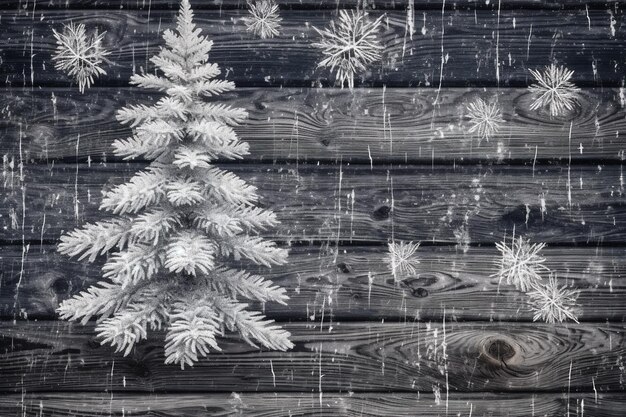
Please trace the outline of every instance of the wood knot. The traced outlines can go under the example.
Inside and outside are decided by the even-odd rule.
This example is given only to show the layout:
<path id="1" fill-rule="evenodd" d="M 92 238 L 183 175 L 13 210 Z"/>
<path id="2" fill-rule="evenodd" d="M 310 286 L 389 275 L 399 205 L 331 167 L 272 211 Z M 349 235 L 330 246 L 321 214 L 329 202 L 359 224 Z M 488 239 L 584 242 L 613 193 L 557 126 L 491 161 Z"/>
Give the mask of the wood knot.
<path id="1" fill-rule="evenodd" d="M 330 138 L 326 137 L 320 140 L 320 143 L 326 147 L 328 147 L 331 143 L 331 142 Z"/>
<path id="2" fill-rule="evenodd" d="M 501 336 L 497 336 L 485 340 L 482 347 L 482 354 L 487 360 L 489 362 L 496 365 L 500 365 L 502 364 L 509 365 L 511 361 L 518 353 L 515 342 L 506 337 Z"/>
<path id="3" fill-rule="evenodd" d="M 414 288 L 412 291 L 412 295 L 416 297 L 423 298 L 428 296 L 429 294 L 429 293 L 426 289 L 422 287 L 417 287 L 419 288 Z"/>
<path id="4" fill-rule="evenodd" d="M 388 219 L 391 211 L 391 207 L 385 205 L 378 208 L 373 212 L 371 216 L 374 220 L 379 221 L 385 220 Z"/>
<path id="5" fill-rule="evenodd" d="M 515 355 L 515 350 L 510 344 L 503 340 L 498 339 L 493 341 L 488 345 L 487 350 L 487 354 L 494 359 L 501 362 L 505 362 L 511 358 Z"/>
<path id="6" fill-rule="evenodd" d="M 351 267 L 347 264 L 343 262 L 341 262 L 336 265 L 336 266 L 339 271 L 343 273 L 350 273 L 351 271 Z"/>
<path id="7" fill-rule="evenodd" d="M 56 295 L 62 295 L 67 294 L 70 290 L 70 284 L 66 278 L 58 278 L 53 282 L 51 286 L 54 291 Z"/>

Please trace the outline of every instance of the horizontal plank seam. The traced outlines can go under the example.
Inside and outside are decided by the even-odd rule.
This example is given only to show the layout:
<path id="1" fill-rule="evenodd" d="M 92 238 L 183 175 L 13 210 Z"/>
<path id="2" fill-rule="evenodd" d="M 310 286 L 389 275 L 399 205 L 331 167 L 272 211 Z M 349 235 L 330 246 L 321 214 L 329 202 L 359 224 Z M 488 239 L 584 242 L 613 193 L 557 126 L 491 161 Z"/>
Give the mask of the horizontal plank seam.
<path id="1" fill-rule="evenodd" d="M 277 243 L 279 247 L 298 248 L 309 247 L 316 248 L 323 247 L 336 247 L 336 246 L 348 248 L 353 247 L 374 247 L 387 248 L 387 242 L 382 241 L 352 240 L 320 239 L 308 240 L 273 237 L 271 239 Z M 595 241 L 597 242 L 557 242 L 546 243 L 546 247 L 555 248 L 622 248 L 626 247 L 626 241 L 622 242 L 615 241 L 607 242 Z M 17 247 L 29 245 L 32 247 L 43 246 L 54 246 L 59 243 L 59 239 L 28 239 L 24 240 L 19 239 L 0 239 L 0 249 L 3 247 Z M 459 244 L 455 242 L 424 240 L 419 242 L 421 247 L 453 247 Z M 495 247 L 495 242 L 474 242 L 463 244 L 473 248 L 490 248 Z M 83 224 L 90 223 L 87 219 Z"/>
<path id="2" fill-rule="evenodd" d="M 514 324 L 537 324 L 537 322 L 527 318 L 499 320 L 487 317 L 483 318 L 466 318 L 460 317 L 453 320 L 446 320 L 446 324 L 453 324 L 492 323 L 500 325 L 509 323 Z M 381 318 L 371 320 L 371 316 L 346 316 L 344 317 L 332 314 L 328 311 L 324 325 L 329 325 L 345 323 L 355 323 L 372 324 L 381 325 Z M 15 320 L 14 316 L 4 314 L 0 316 L 0 325 L 9 327 L 15 323 L 59 322 L 68 323 L 72 323 L 77 326 L 81 326 L 80 323 L 73 321 L 64 321 L 55 316 L 40 316 L 32 315 L 37 319 L 27 320 Z M 385 317 L 384 324 L 404 324 L 409 325 L 415 323 L 438 322 L 442 321 L 441 316 L 437 315 L 429 316 L 423 316 L 419 320 L 407 319 L 403 317 L 393 316 Z M 600 328 L 608 324 L 615 325 L 622 324 L 626 332 L 626 322 L 622 321 L 612 321 L 605 319 L 588 319 L 582 318 L 578 320 L 578 324 L 592 325 Z M 279 315 L 267 315 L 267 318 L 273 319 L 276 323 L 285 324 L 298 324 L 319 325 L 320 321 L 313 322 L 305 318 L 287 319 L 283 318 Z M 91 320 L 90 323 L 95 324 L 96 320 Z M 564 326 L 571 322 L 560 324 Z M 545 324 L 541 321 L 539 324 Z"/>
<path id="3" fill-rule="evenodd" d="M 137 390 L 133 389 L 109 389 L 105 393 L 140 395 L 169 394 L 174 396 L 184 394 L 232 394 L 234 390 L 190 391 L 176 391 L 156 389 Z M 544 389 L 535 391 L 529 390 L 512 390 L 508 391 L 494 390 L 470 391 L 449 391 L 449 395 L 463 395 L 486 394 L 509 395 L 531 395 L 538 394 L 549 395 L 560 394 L 567 395 L 567 388 L 563 389 Z M 402 394 L 432 394 L 434 391 L 418 390 L 401 390 L 395 389 L 392 391 L 371 391 L 358 389 L 334 390 L 330 388 L 323 387 L 323 394 L 346 394 L 350 393 L 361 394 L 383 394 L 387 395 L 395 393 Z M 284 394 L 289 393 L 293 394 L 297 393 L 318 394 L 317 390 L 308 392 L 299 390 L 284 390 L 262 391 L 259 390 L 249 391 L 238 389 L 236 393 L 254 394 L 259 393 Z M 61 393 L 66 391 L 46 390 L 27 391 L 26 394 L 42 394 Z M 595 396 L 596 393 L 592 390 L 586 391 L 572 390 L 569 395 L 591 395 Z M 604 390 L 600 394 L 623 394 L 623 391 L 610 389 Z M 87 390 L 83 391 L 71 391 L 72 394 L 81 393 L 102 393 L 102 390 Z M 18 395 L 15 390 L 0 389 L 0 393 L 7 394 Z M 441 393 L 445 393 L 444 389 Z"/>
<path id="4" fill-rule="evenodd" d="M 584 11 L 586 6 L 588 10 L 598 10 L 603 11 L 611 9 L 609 1 L 591 1 L 587 2 L 577 1 L 563 4 L 557 2 L 553 3 L 524 1 L 518 2 L 501 2 L 499 8 L 504 11 L 515 10 L 544 11 Z M 43 3 L 34 7 L 35 13 L 41 10 L 50 11 L 82 11 L 86 12 L 109 11 L 147 12 L 149 10 L 155 12 L 162 11 L 176 13 L 178 8 L 159 4 L 141 7 L 133 6 L 132 4 L 121 7 L 117 5 L 104 5 L 100 3 L 97 7 L 91 7 L 68 5 L 62 7 Z M 414 12 L 427 11 L 440 11 L 443 5 L 446 12 L 463 11 L 490 11 L 497 12 L 499 2 L 478 2 L 465 6 L 454 3 L 438 1 L 430 3 L 414 2 Z M 344 5 L 338 8 L 338 3 L 334 2 L 309 4 L 301 3 L 284 3 L 278 2 L 279 9 L 287 11 L 311 11 L 354 10 L 359 8 L 357 4 Z M 206 2 L 192 5 L 195 11 L 216 11 L 247 10 L 246 2 L 221 4 Z M 366 9 L 374 12 L 397 11 L 405 11 L 406 7 L 403 2 L 395 2 L 391 5 L 387 4 L 377 5 L 375 9 Z M 33 7 L 26 10 L 18 8 L 16 4 L 11 7 L 10 2 L 5 2 L 0 5 L 0 10 L 32 13 Z"/>
<path id="5" fill-rule="evenodd" d="M 260 83 L 242 80 L 234 80 L 238 88 L 253 88 L 261 90 L 267 88 L 311 88 L 312 80 L 295 80 L 281 79 L 280 82 L 264 82 Z M 435 79 L 431 86 L 413 85 L 409 82 L 403 81 L 402 83 L 392 82 L 371 81 L 364 85 L 355 79 L 355 89 L 370 89 L 395 88 L 418 89 L 431 89 L 435 91 L 439 89 L 438 79 Z M 446 80 L 445 75 L 440 89 L 457 88 L 495 89 L 499 86 L 496 80 L 478 80 L 474 81 L 462 80 Z M 614 80 L 605 81 L 599 80 L 578 80 L 575 85 L 582 89 L 605 88 L 609 89 L 622 87 L 622 81 Z M 28 89 L 39 88 L 65 88 L 73 90 L 74 86 L 70 87 L 68 82 L 60 81 L 56 82 L 48 81 L 33 84 L 27 83 L 21 87 L 13 87 L 10 82 L 5 83 L 5 88 L 23 88 Z M 499 85 L 501 90 L 509 88 L 516 89 L 529 87 L 533 83 L 529 75 L 527 83 L 520 80 L 511 80 L 505 85 Z M 107 87 L 101 85 L 97 88 L 108 88 L 116 89 L 129 86 L 128 81 L 117 79 L 115 80 L 107 80 Z M 323 86 L 316 89 L 337 89 L 337 87 Z M 321 76 L 313 79 L 328 80 L 326 76 Z"/>
<path id="6" fill-rule="evenodd" d="M 411 158 L 399 154 L 388 159 L 375 158 L 371 161 L 364 157 L 353 158 L 348 162 L 341 163 L 342 166 L 361 167 L 365 168 L 372 167 L 383 167 L 392 165 L 396 168 L 431 168 L 435 170 L 441 167 L 465 166 L 498 167 L 530 167 L 534 164 L 536 169 L 540 170 L 542 166 L 554 167 L 559 166 L 565 167 L 570 166 L 586 166 L 597 168 L 598 165 L 611 166 L 619 166 L 625 163 L 624 158 L 616 153 L 615 158 L 578 157 L 565 164 L 568 159 L 566 155 L 555 158 L 504 158 L 504 163 L 495 163 L 494 158 L 470 158 L 456 159 L 440 158 L 428 159 L 424 157 Z M 250 157 L 244 160 L 234 161 L 226 160 L 218 161 L 219 165 L 229 166 L 252 165 L 258 165 L 266 167 L 284 167 L 295 168 L 295 159 L 280 158 L 274 161 L 271 157 L 260 160 Z M 33 166 L 44 166 L 53 161 L 57 164 L 88 164 L 88 157 L 81 157 L 77 158 L 73 157 L 52 158 L 48 160 L 39 158 L 24 162 L 24 167 Z M 315 161 L 315 166 L 340 166 L 340 156 L 335 156 L 335 159 L 324 159 L 312 158 L 305 161 L 306 155 L 299 155 L 297 160 L 301 162 L 299 168 L 305 168 L 313 165 L 312 161 Z M 140 169 L 152 161 L 140 159 L 126 160 L 111 156 L 107 163 L 121 163 L 131 165 L 138 165 Z M 98 161 L 91 160 L 91 165 L 99 165 Z M 98 153 L 95 157 L 100 157 Z"/>

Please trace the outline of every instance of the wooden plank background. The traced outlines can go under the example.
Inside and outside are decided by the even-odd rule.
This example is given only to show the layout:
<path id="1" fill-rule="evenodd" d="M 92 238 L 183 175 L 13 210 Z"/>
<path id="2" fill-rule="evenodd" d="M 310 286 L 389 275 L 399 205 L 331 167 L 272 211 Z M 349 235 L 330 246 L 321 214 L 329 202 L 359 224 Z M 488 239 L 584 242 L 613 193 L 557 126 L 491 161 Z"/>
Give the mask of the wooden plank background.
<path id="1" fill-rule="evenodd" d="M 414 1 L 415 34 L 407 33 L 407 0 L 279 0 L 283 22 L 279 37 L 260 41 L 245 31 L 245 0 L 192 1 L 199 27 L 216 43 L 210 57 L 239 88 L 221 97 L 226 103 L 247 108 L 251 118 L 236 130 L 251 145 L 251 155 L 242 163 L 224 165 L 259 188 L 263 205 L 276 211 L 282 224 L 265 234 L 290 250 L 289 264 L 260 272 L 287 289 L 290 304 L 256 306 L 292 332 L 295 349 L 285 353 L 254 350 L 232 335 L 223 340 L 224 353 L 214 354 L 187 371 L 163 364 L 162 334 L 153 334 L 126 358 L 96 340 L 92 323 L 85 326 L 58 321 L 54 311 L 58 303 L 100 279 L 102 259 L 91 265 L 70 260 L 55 253 L 61 233 L 104 217 L 98 209 L 102 189 L 124 182 L 146 161 L 122 161 L 111 152 L 110 143 L 131 133 L 115 121 L 115 111 L 127 104 L 152 103 L 158 96 L 127 86 L 131 74 L 151 69 L 148 60 L 162 43 L 160 32 L 173 26 L 177 0 L 9 0 L 0 2 L 0 132 L 0 416 L 94 416 L 307 415 L 344 416 L 623 416 L 626 405 L 624 357 L 626 353 L 626 211 L 623 168 L 624 156 L 626 35 L 622 1 L 574 0 Z M 493 244 L 515 233 L 549 244 L 543 252 L 550 268 L 558 271 L 558 283 L 580 289 L 578 322 L 553 325 L 533 322 L 526 297 L 493 277 L 499 255 Z M 356 79 L 355 91 L 339 89 L 328 71 L 316 68 L 320 53 L 310 45 L 318 38 L 313 27 L 324 28 L 340 9 L 364 6 L 375 16 L 383 15 L 384 60 Z M 71 21 L 106 30 L 105 45 L 113 51 L 106 73 L 84 94 L 50 62 L 54 41 L 51 30 Z M 532 97 L 526 88 L 532 80 L 529 71 L 555 62 L 575 70 L 574 81 L 582 90 L 575 110 L 558 117 L 529 109 Z M 470 135 L 465 106 L 478 98 L 498 100 L 507 123 L 489 142 Z M 384 260 L 390 239 L 421 241 L 419 273 L 396 282 Z"/>

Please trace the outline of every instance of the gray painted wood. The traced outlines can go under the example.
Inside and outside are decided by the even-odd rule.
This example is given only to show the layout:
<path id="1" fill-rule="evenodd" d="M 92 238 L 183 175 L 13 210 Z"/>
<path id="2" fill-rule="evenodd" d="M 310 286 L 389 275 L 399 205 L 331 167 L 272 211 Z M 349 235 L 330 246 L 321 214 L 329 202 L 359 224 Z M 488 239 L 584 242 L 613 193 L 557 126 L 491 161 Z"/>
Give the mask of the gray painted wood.
<path id="1" fill-rule="evenodd" d="M 412 40 L 406 31 L 406 11 L 387 11 L 381 38 L 385 47 L 383 61 L 357 80 L 357 85 L 398 87 L 419 86 L 433 87 L 472 86 L 526 86 L 532 77 L 527 69 L 541 67 L 555 61 L 575 71 L 573 79 L 582 86 L 622 86 L 626 49 L 622 48 L 626 34 L 621 12 L 602 10 L 501 10 L 461 10 L 444 13 L 443 24 L 444 65 L 443 77 L 440 81 L 441 65 L 442 21 L 441 10 L 427 10 L 416 24 L 417 31 Z M 0 79 L 9 87 L 52 85 L 69 86 L 70 81 L 54 69 L 50 57 L 55 47 L 52 28 L 60 28 L 71 21 L 107 31 L 104 44 L 114 52 L 109 58 L 115 63 L 105 68 L 108 73 L 97 82 L 97 86 L 127 86 L 131 73 L 152 69 L 148 61 L 163 43 L 160 36 L 162 31 L 173 26 L 174 11 L 133 11 L 111 10 L 71 11 L 43 10 L 32 12 L 27 11 L 3 13 L 0 38 L 4 40 L 1 53 Z M 257 39 L 247 32 L 242 19 L 247 12 L 242 10 L 207 10 L 196 12 L 196 21 L 205 34 L 215 42 L 210 60 L 219 64 L 229 79 L 233 80 L 240 86 L 332 86 L 335 80 L 326 70 L 316 69 L 321 53 L 311 45 L 319 38 L 312 27 L 324 28 L 336 14 L 336 10 L 318 10 L 284 11 L 281 36 L 270 40 Z M 497 52 L 500 76 L 498 81 L 495 58 Z M 377 16 L 382 12 L 376 11 L 371 14 Z M 426 35 L 421 34 L 423 24 Z M 500 30 L 497 36 L 498 17 Z"/>
<path id="2" fill-rule="evenodd" d="M 36 393 L 7 395 L 0 398 L 0 412 L 7 416 L 37 415 L 74 416 L 140 417 L 221 416 L 234 416 L 243 415 L 255 417 L 310 416 L 388 417 L 411 416 L 493 416 L 526 417 L 530 406 L 537 416 L 561 416 L 569 413 L 574 416 L 591 415 L 595 417 L 621 417 L 626 401 L 621 394 L 591 393 L 555 393 L 551 394 L 531 393 L 525 394 L 455 393 L 448 396 L 438 397 L 431 393 L 349 393 L 323 392 L 321 396 L 317 392 L 284 394 L 279 392 L 216 394 L 164 394 L 88 393 L 63 392 L 59 393 Z"/>
<path id="3" fill-rule="evenodd" d="M 180 4 L 175 0 L 38 0 L 4 0 L 0 5 L 0 9 L 14 10 L 79 9 L 88 9 L 176 10 Z M 365 7 L 374 10 L 405 10 L 409 2 L 404 0 L 277 0 L 280 9 L 328 9 Z M 625 0 L 508 0 L 499 5 L 503 9 L 518 9 L 522 8 L 543 9 L 584 9 L 588 7 L 607 10 L 613 8 L 619 9 Z M 469 9 L 495 9 L 499 6 L 497 1 L 457 0 L 453 2 L 444 2 L 440 0 L 413 0 L 414 10 L 440 9 L 445 6 L 446 10 Z M 248 7 L 245 0 L 212 0 L 208 1 L 192 1 L 193 10 L 218 9 L 216 10 L 244 9 Z"/>
<path id="4" fill-rule="evenodd" d="M 254 306 L 272 318 L 282 321 L 328 318 L 335 320 L 405 320 L 417 317 L 423 320 L 441 320 L 445 309 L 447 317 L 456 320 L 489 320 L 532 321 L 533 315 L 526 295 L 490 276 L 498 271 L 499 252 L 493 247 L 471 247 L 465 252 L 459 247 L 421 247 L 416 255 L 420 262 L 416 275 L 393 277 L 386 261 L 386 247 L 316 246 L 291 248 L 288 265 L 250 269 L 286 288 L 290 299 L 287 306 L 274 303 Z M 26 254 L 22 273 L 22 249 L 19 245 L 0 247 L 0 318 L 53 319 L 59 303 L 100 280 L 102 262 L 87 264 L 57 254 L 54 246 L 32 244 Z M 626 290 L 626 248 L 571 248 L 547 247 L 542 252 L 550 269 L 558 272 L 558 283 L 580 290 L 576 315 L 580 321 L 622 322 L 626 316 L 626 306 L 623 295 Z M 233 263 L 233 267 L 240 268 L 240 264 Z"/>
<path id="5" fill-rule="evenodd" d="M 281 165 L 231 164 L 226 167 L 259 188 L 262 205 L 275 210 L 282 223 L 277 228 L 265 232 L 265 236 L 285 242 L 351 243 L 368 242 L 387 243 L 395 233 L 395 239 L 447 243 L 495 243 L 512 234 L 513 228 L 536 241 L 572 244 L 623 243 L 626 223 L 621 166 L 550 166 L 398 166 L 391 168 L 362 165 Z M 26 165 L 23 170 L 24 182 L 20 181 L 19 159 L 12 170 L 6 163 L 0 195 L 0 226 L 3 241 L 21 242 L 23 236 L 28 241 L 56 240 L 63 231 L 104 218 L 105 213 L 98 211 L 102 187 L 110 188 L 129 179 L 139 168 L 137 164 L 70 164 Z M 25 209 L 22 223 L 23 204 Z"/>
<path id="6" fill-rule="evenodd" d="M 241 138 L 249 142 L 252 152 L 245 160 L 271 163 L 275 161 L 347 162 L 368 164 L 453 162 L 531 163 L 535 161 L 567 161 L 570 157 L 577 162 L 620 161 L 624 158 L 626 118 L 619 89 L 586 89 L 581 93 L 576 110 L 562 117 L 551 117 L 544 111 L 528 111 L 534 97 L 525 89 L 476 89 L 446 88 L 441 91 L 435 107 L 436 89 L 362 89 L 356 90 L 297 88 L 288 89 L 268 88 L 261 89 L 243 88 L 220 98 L 220 102 L 247 109 L 251 117 L 237 129 Z M 115 160 L 111 145 L 115 139 L 128 137 L 132 132 L 115 120 L 116 111 L 126 105 L 151 103 L 161 96 L 133 88 L 95 88 L 84 94 L 62 88 L 31 89 L 7 89 L 0 97 L 0 154 L 18 159 L 20 149 L 25 160 L 31 162 L 62 160 L 69 162 L 92 160 Z M 505 121 L 499 133 L 489 140 L 483 140 L 468 132 L 470 125 L 465 107 L 478 98 L 498 101 Z"/>
<path id="7" fill-rule="evenodd" d="M 94 326 L 52 321 L 35 321 L 2 322 L 0 326 L 0 353 L 0 368 L 3 372 L 0 382 L 0 392 L 29 393 L 41 391 L 116 392 L 309 392 L 323 391 L 360 392 L 400 391 L 411 392 L 439 390 L 444 400 L 447 393 L 486 391 L 507 392 L 593 392 L 594 387 L 598 392 L 615 391 L 623 394 L 624 369 L 622 363 L 626 350 L 623 324 L 599 323 L 556 325 L 537 323 L 477 322 L 455 323 L 446 315 L 445 330 L 442 322 L 340 322 L 327 319 L 284 325 L 291 333 L 295 348 L 287 352 L 261 352 L 232 337 L 220 342 L 225 353 L 217 353 L 185 370 L 164 364 L 162 334 L 150 334 L 148 341 L 139 345 L 129 356 L 124 357 L 94 340 Z"/>

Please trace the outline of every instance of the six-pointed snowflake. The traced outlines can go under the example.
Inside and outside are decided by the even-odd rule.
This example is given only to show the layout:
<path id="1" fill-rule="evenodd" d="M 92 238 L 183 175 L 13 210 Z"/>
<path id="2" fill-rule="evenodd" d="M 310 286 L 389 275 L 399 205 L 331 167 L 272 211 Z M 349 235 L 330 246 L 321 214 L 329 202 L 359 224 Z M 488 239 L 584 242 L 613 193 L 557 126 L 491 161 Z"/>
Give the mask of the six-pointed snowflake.
<path id="1" fill-rule="evenodd" d="M 414 256 L 421 243 L 406 242 L 402 241 L 398 243 L 394 242 L 388 244 L 388 253 L 385 261 L 389 266 L 395 279 L 398 276 L 415 275 L 417 265 L 421 262 Z"/>
<path id="2" fill-rule="evenodd" d="M 253 2 L 249 2 L 249 17 L 243 18 L 247 27 L 247 31 L 249 31 L 263 39 L 272 38 L 279 34 L 280 23 L 282 19 L 279 15 L 279 8 L 274 0 L 260 0 Z"/>
<path id="3" fill-rule="evenodd" d="M 551 116 L 561 116 L 575 108 L 576 102 L 580 89 L 570 80 L 574 72 L 564 67 L 558 67 L 553 63 L 542 71 L 536 70 L 529 70 L 537 82 L 529 86 L 529 90 L 534 94 L 535 98 L 529 109 L 535 110 L 548 107 Z"/>
<path id="4" fill-rule="evenodd" d="M 499 131 L 504 122 L 500 108 L 496 102 L 489 103 L 480 98 L 467 105 L 466 108 L 468 113 L 467 116 L 471 125 L 469 132 L 473 134 L 477 134 L 480 139 L 484 139 L 488 141 L 493 136 Z"/>
<path id="5" fill-rule="evenodd" d="M 534 288 L 541 279 L 540 272 L 550 270 L 544 265 L 545 259 L 538 253 L 545 247 L 545 243 L 532 244 L 521 236 L 516 239 L 514 238 L 510 247 L 505 241 L 496 244 L 497 249 L 501 252 L 501 256 L 497 263 L 499 266 L 499 271 L 492 276 L 499 278 L 499 283 L 506 279 L 506 284 L 512 284 L 518 289 L 525 292 Z"/>
<path id="6" fill-rule="evenodd" d="M 84 24 L 75 25 L 72 23 L 65 25 L 63 31 L 59 33 L 53 30 L 54 36 L 57 42 L 57 46 L 55 54 L 52 58 L 55 63 L 55 69 L 66 72 L 68 76 L 74 78 L 78 84 L 80 92 L 84 94 L 85 88 L 89 88 L 97 76 L 107 74 L 100 66 L 102 63 L 107 61 L 106 56 L 110 54 L 102 48 L 102 41 L 106 32 L 101 33 L 95 32 L 90 36 L 87 33 Z"/>
<path id="7" fill-rule="evenodd" d="M 569 289 L 565 286 L 559 287 L 556 276 L 551 274 L 546 284 L 537 286 L 534 290 L 528 293 L 534 314 L 533 320 L 536 321 L 540 319 L 548 323 L 562 322 L 568 319 L 572 320 L 578 323 L 574 310 L 579 292 L 575 290 Z"/>
<path id="8" fill-rule="evenodd" d="M 336 77 L 343 87 L 346 82 L 351 90 L 354 86 L 354 76 L 359 72 L 366 70 L 367 66 L 381 59 L 382 47 L 377 35 L 384 15 L 373 21 L 369 19 L 367 14 L 362 11 L 351 11 L 341 10 L 337 20 L 331 22 L 329 27 L 323 30 L 315 29 L 322 39 L 313 45 L 321 50 L 324 58 L 317 66 L 330 68 L 331 72 L 336 72 Z"/>

